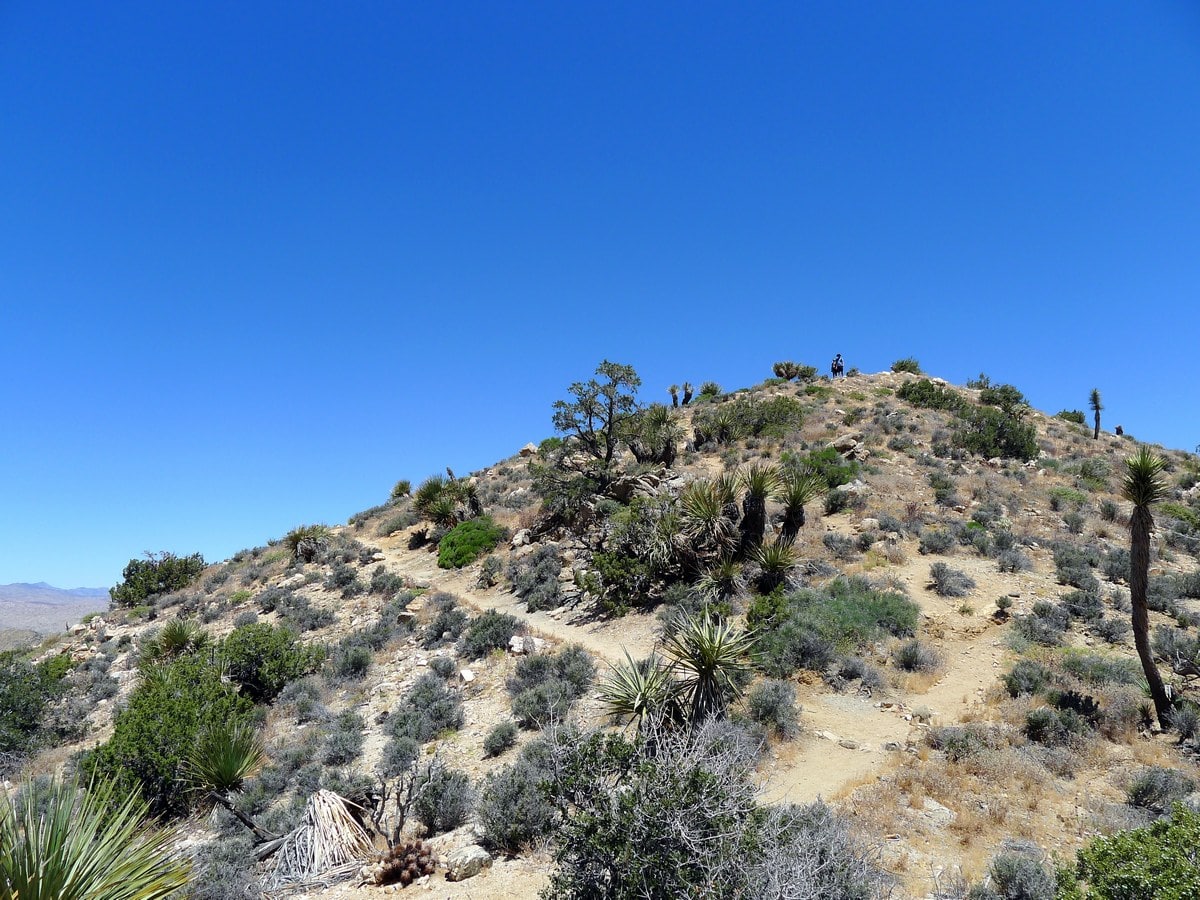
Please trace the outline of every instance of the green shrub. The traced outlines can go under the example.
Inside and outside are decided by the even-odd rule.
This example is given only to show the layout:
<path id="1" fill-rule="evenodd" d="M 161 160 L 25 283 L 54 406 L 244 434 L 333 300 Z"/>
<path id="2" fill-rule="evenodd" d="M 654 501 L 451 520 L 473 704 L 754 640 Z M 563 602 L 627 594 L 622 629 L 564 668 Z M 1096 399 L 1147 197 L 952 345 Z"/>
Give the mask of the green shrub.
<path id="1" fill-rule="evenodd" d="M 998 900 L 1055 900 L 1057 888 L 1056 876 L 1042 864 L 1041 860 L 1027 853 L 1019 852 L 1006 852 L 996 856 L 988 867 L 994 888 L 986 894 L 980 895 L 973 891 L 969 896 L 969 900 L 975 900 L 976 896 L 989 898 L 994 897 Z"/>
<path id="2" fill-rule="evenodd" d="M 1009 384 L 990 385 L 981 389 L 979 399 L 980 403 L 998 407 L 1005 410 L 1012 410 L 1021 406 L 1027 405 L 1027 400 L 1021 391 Z"/>
<path id="3" fill-rule="evenodd" d="M 399 500 L 411 494 L 412 490 L 411 480 L 407 479 L 400 479 L 393 487 L 390 496 L 392 500 Z"/>
<path id="4" fill-rule="evenodd" d="M 121 583 L 109 590 L 113 607 L 135 607 L 154 596 L 185 588 L 197 578 L 206 566 L 203 557 L 199 552 L 182 558 L 166 551 L 159 553 L 148 553 L 145 559 L 131 559 L 123 570 Z"/>
<path id="5" fill-rule="evenodd" d="M 483 744 L 484 755 L 488 758 L 499 756 L 515 745 L 518 733 L 517 726 L 512 722 L 506 721 L 498 724 L 491 729 L 485 737 Z"/>
<path id="6" fill-rule="evenodd" d="M 1088 896 L 1104 900 L 1140 900 L 1145 897 L 1160 900 L 1186 900 L 1200 896 L 1200 862 L 1194 850 L 1200 845 L 1200 813 L 1178 804 L 1169 818 L 1162 819 L 1149 826 L 1096 839 L 1078 853 L 1078 875 L 1087 881 Z"/>
<path id="7" fill-rule="evenodd" d="M 1063 409 L 1054 416 L 1056 418 L 1079 425 L 1085 425 L 1086 421 L 1084 413 L 1079 410 L 1069 410 Z"/>
<path id="8" fill-rule="evenodd" d="M 993 407 L 967 407 L 961 411 L 953 439 L 955 446 L 974 454 L 987 458 L 1031 460 L 1038 458 L 1040 451 L 1036 440 L 1037 434 L 1035 426 L 1018 416 Z"/>
<path id="9" fill-rule="evenodd" d="M 253 703 L 222 679 L 222 668 L 199 655 L 185 656 L 164 665 L 153 665 L 143 671 L 126 707 L 115 716 L 112 737 L 83 760 L 84 771 L 90 776 L 114 780 L 121 790 L 138 792 L 146 801 L 155 815 L 180 816 L 191 808 L 190 784 L 182 778 L 183 764 L 201 734 L 210 729 L 223 729 L 240 722 L 248 722 Z"/>
<path id="10" fill-rule="evenodd" d="M 444 731 L 453 731 L 461 728 L 464 720 L 461 697 L 458 692 L 449 688 L 444 680 L 431 672 L 420 677 L 404 696 L 388 719 L 388 731 L 394 738 L 406 737 L 422 745 Z"/>
<path id="11" fill-rule="evenodd" d="M 950 532 L 943 529 L 924 529 L 920 532 L 918 550 L 922 555 L 935 554 L 946 554 L 952 552 L 955 545 L 954 537 Z"/>
<path id="12" fill-rule="evenodd" d="M 891 371 L 897 373 L 903 372 L 920 375 L 922 371 L 918 360 L 912 356 L 895 360 L 891 366 Z"/>
<path id="13" fill-rule="evenodd" d="M 572 644 L 553 654 L 542 653 L 521 657 L 506 684 L 511 697 L 514 716 L 522 727 L 536 728 L 564 718 L 575 701 L 590 687 L 595 675 L 594 663 L 584 649 Z"/>
<path id="14" fill-rule="evenodd" d="M 286 627 L 274 627 L 264 622 L 238 627 L 221 643 L 219 654 L 225 665 L 229 678 L 242 687 L 243 694 L 253 701 L 268 703 L 274 700 L 288 683 L 316 671 L 324 660 L 324 651 L 319 647 L 311 647 L 299 642 L 295 633 Z"/>
<path id="15" fill-rule="evenodd" d="M 62 680 L 71 662 L 70 656 L 64 654 L 51 658 L 34 668 L 14 651 L 0 652 L 0 754 L 22 755 L 36 748 L 48 703 L 62 691 Z"/>
<path id="16" fill-rule="evenodd" d="M 1009 695 L 1015 698 L 1022 695 L 1035 695 L 1040 693 L 1054 681 L 1054 676 L 1050 669 L 1037 661 L 1026 659 L 1022 659 L 1017 661 L 1011 670 L 1002 677 Z"/>
<path id="17" fill-rule="evenodd" d="M 930 672 L 935 670 L 941 665 L 941 658 L 936 651 L 917 640 L 913 639 L 900 644 L 893 653 L 893 660 L 899 669 L 911 672 Z"/>
<path id="18" fill-rule="evenodd" d="M 776 678 L 788 676 L 799 668 L 824 669 L 838 652 L 850 653 L 887 635 L 906 637 L 914 634 L 920 609 L 901 594 L 876 590 L 862 578 L 837 578 L 821 590 L 805 589 L 789 594 L 755 599 L 747 613 L 747 623 L 759 636 L 756 652 L 759 667 Z"/>
<path id="19" fill-rule="evenodd" d="M 523 628 L 521 621 L 514 616 L 494 610 L 488 610 L 470 622 L 459 641 L 456 650 L 459 656 L 469 660 L 479 658 L 494 650 L 507 648 L 511 638 Z"/>
<path id="20" fill-rule="evenodd" d="M 787 471 L 815 473 L 830 490 L 852 482 L 858 475 L 860 467 L 857 460 L 844 458 L 833 447 L 827 447 L 817 451 L 812 451 L 802 456 L 786 453 L 781 458 L 782 467 Z"/>
<path id="21" fill-rule="evenodd" d="M 470 519 L 455 526 L 440 540 L 438 547 L 438 566 L 445 569 L 452 568 L 461 568 L 473 562 L 482 555 L 491 551 L 505 535 L 505 529 L 495 523 L 490 516 L 481 516 L 474 519 Z"/>

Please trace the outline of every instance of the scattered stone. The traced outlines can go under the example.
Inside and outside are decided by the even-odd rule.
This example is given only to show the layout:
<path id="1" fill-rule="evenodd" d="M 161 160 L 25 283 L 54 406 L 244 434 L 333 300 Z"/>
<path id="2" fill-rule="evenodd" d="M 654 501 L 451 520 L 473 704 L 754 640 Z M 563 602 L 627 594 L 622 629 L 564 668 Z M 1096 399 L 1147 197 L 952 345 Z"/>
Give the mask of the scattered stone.
<path id="1" fill-rule="evenodd" d="M 844 749 L 853 750 L 859 749 L 859 743 L 850 739 L 842 739 L 838 741 L 838 745 Z"/>
<path id="2" fill-rule="evenodd" d="M 476 676 L 471 669 L 462 669 L 459 673 L 460 678 L 464 683 L 469 684 L 474 681 Z"/>
<path id="3" fill-rule="evenodd" d="M 523 446 L 519 451 L 519 456 L 523 458 L 528 458 L 534 456 L 538 451 L 537 446 L 531 442 Z"/>
<path id="4" fill-rule="evenodd" d="M 531 530 L 527 528 L 516 531 L 511 541 L 511 545 L 514 549 L 531 544 Z"/>
<path id="5" fill-rule="evenodd" d="M 492 857 L 486 850 L 477 844 L 473 844 L 455 851 L 448 856 L 446 861 L 447 869 L 446 879 L 450 881 L 461 881 L 476 875 L 483 869 L 492 866 Z"/>
<path id="6" fill-rule="evenodd" d="M 920 815 L 936 828 L 944 828 L 950 825 L 956 817 L 955 813 L 947 807 L 932 798 L 926 797 L 923 802 L 923 808 Z"/>

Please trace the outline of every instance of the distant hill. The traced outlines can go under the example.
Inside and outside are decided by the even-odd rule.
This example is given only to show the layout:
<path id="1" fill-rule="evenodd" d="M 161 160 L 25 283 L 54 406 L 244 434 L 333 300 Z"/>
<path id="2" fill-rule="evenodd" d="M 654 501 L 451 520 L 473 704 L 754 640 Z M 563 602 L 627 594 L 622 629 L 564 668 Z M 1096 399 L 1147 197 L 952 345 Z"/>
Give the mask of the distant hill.
<path id="1" fill-rule="evenodd" d="M 41 636 L 63 631 L 89 613 L 105 610 L 108 606 L 108 590 L 101 588 L 83 588 L 61 589 L 43 582 L 0 585 L 0 650 L 7 649 L 29 643 Z"/>

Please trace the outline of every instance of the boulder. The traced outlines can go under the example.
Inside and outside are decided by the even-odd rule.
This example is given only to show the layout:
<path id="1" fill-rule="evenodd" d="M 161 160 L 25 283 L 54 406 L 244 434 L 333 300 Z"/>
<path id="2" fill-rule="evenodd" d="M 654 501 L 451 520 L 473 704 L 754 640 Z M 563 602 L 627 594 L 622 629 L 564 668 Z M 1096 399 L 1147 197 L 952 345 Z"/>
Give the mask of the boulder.
<path id="1" fill-rule="evenodd" d="M 525 546 L 531 543 L 532 535 L 530 529 L 525 528 L 517 531 L 514 535 L 511 541 L 511 547 L 514 549 Z"/>
<path id="2" fill-rule="evenodd" d="M 528 458 L 534 456 L 538 451 L 538 447 L 531 442 L 523 446 L 519 451 L 519 456 L 523 458 Z"/>
<path id="3" fill-rule="evenodd" d="M 863 436 L 861 432 L 843 434 L 828 444 L 840 453 L 848 453 L 853 451 L 861 443 Z"/>
<path id="4" fill-rule="evenodd" d="M 474 876 L 484 869 L 492 866 L 492 857 L 486 850 L 477 844 L 473 844 L 450 853 L 446 860 L 447 871 L 446 876 L 447 880 L 458 882 Z"/>

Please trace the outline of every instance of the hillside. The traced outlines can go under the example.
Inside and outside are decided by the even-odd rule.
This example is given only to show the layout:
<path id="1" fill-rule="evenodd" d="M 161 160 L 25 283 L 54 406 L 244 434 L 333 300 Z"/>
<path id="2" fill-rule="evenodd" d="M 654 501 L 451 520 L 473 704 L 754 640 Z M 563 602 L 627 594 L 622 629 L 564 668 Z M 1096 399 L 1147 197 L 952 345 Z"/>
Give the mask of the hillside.
<path id="1" fill-rule="evenodd" d="M 44 749 L 10 765 L 25 778 L 72 768 L 86 750 L 136 785 L 112 716 L 140 692 L 139 660 L 173 666 L 199 646 L 220 643 L 227 667 L 210 694 L 258 728 L 268 756 L 230 801 L 266 831 L 281 836 L 298 825 L 305 800 L 320 786 L 376 808 L 421 761 L 436 760 L 438 806 L 430 813 L 438 897 L 535 897 L 555 872 L 553 828 L 540 830 L 529 808 L 497 797 L 498 785 L 533 767 L 540 726 L 609 727 L 602 683 L 631 660 L 672 655 L 671 640 L 706 613 L 756 637 L 739 675 L 718 701 L 761 747 L 752 760 L 763 803 L 830 803 L 900 896 L 964 896 L 965 882 L 980 883 L 998 852 L 1041 863 L 1068 862 L 1094 838 L 1148 822 L 1192 790 L 1200 715 L 1185 701 L 1168 733 L 1155 723 L 1130 633 L 1129 503 L 1120 497 L 1121 475 L 1137 441 L 1027 408 L 1017 389 L 982 380 L 967 388 L 901 371 L 820 380 L 802 371 L 729 394 L 707 384 L 684 405 L 635 407 L 632 387 L 593 391 L 582 381 L 553 412 L 560 436 L 526 447 L 483 471 L 396 487 L 390 500 L 337 526 L 311 526 L 207 568 L 192 586 L 99 616 L 84 632 L 44 646 L 32 662 L 68 660 L 61 696 L 51 700 L 38 734 Z M 1157 505 L 1149 588 L 1156 650 L 1164 677 L 1186 696 L 1200 618 L 1200 459 L 1163 449 L 1169 496 Z M 213 813 L 174 789 L 154 796 L 158 811 L 182 819 L 199 872 L 190 897 L 258 896 L 260 877 L 284 891 L 274 860 L 255 866 L 250 833 L 218 805 Z M 491 867 L 462 883 L 442 880 L 447 855 L 483 841 Z M 389 889 L 356 883 L 351 865 L 320 896 L 366 898 Z M 610 435 L 594 425 L 605 407 L 629 419 Z M 527 828 L 509 838 L 497 837 L 497 819 Z M 276 643 L 285 625 L 300 642 Z M 268 679 L 262 659 L 280 660 Z"/>

